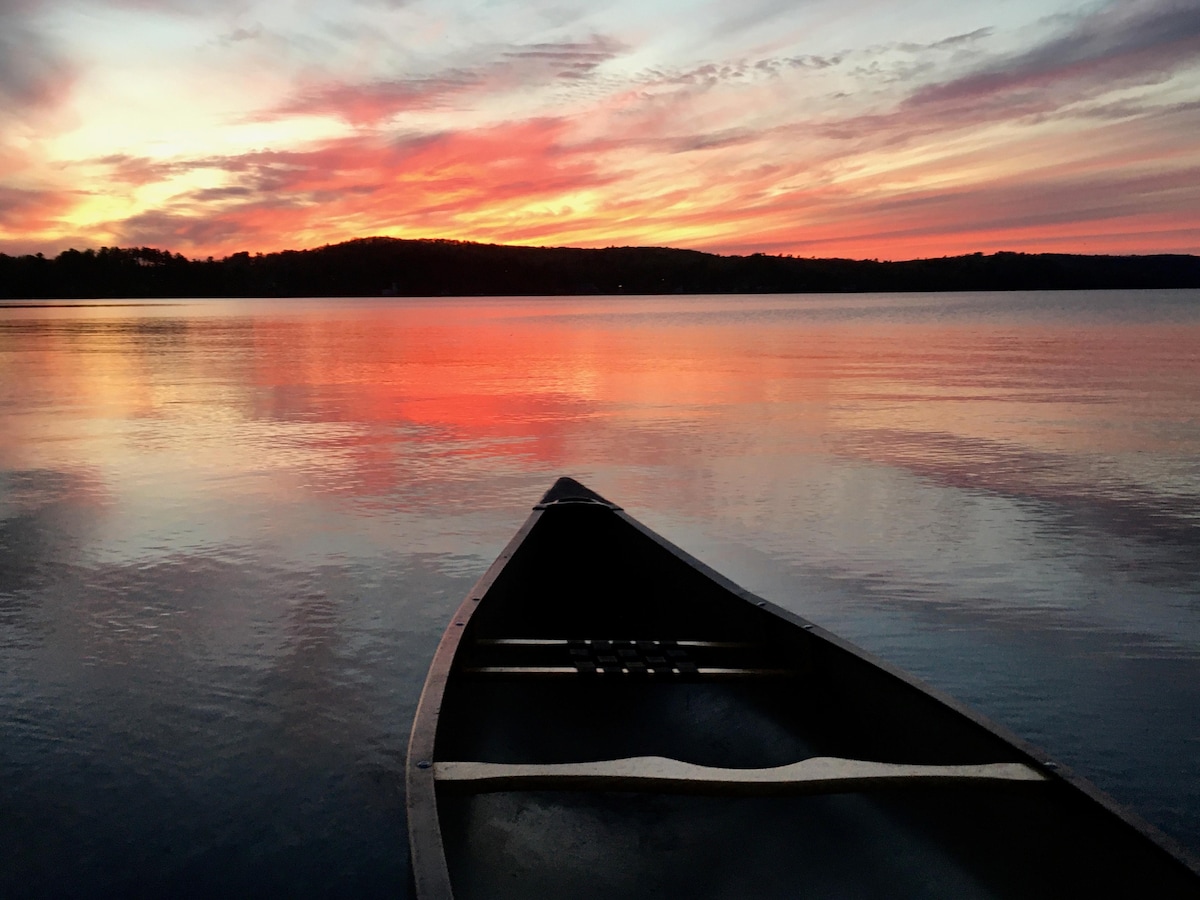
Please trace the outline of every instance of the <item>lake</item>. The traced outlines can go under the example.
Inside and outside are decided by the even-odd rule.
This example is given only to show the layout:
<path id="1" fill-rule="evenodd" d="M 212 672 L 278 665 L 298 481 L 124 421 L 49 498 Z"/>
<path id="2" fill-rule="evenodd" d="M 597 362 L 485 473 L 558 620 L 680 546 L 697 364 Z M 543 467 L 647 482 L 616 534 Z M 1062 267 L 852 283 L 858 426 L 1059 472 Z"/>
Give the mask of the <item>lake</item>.
<path id="1" fill-rule="evenodd" d="M 581 298 L 249 300 L 34 304 L 0 310 L 0 896 L 403 896 L 407 871 L 402 769 L 411 718 L 431 654 L 454 608 L 559 474 L 571 474 L 726 575 L 946 690 L 1059 758 L 1190 848 L 1200 853 L 1200 291 Z"/>

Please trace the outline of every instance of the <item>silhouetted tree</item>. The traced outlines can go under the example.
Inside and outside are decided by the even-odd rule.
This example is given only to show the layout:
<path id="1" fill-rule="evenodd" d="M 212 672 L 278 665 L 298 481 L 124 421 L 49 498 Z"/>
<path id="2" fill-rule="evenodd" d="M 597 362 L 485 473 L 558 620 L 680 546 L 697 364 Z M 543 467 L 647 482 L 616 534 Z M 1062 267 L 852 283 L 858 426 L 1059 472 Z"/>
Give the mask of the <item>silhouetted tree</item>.
<path id="1" fill-rule="evenodd" d="M 1186 255 L 1129 256 L 999 253 L 892 262 L 870 260 L 810 259 L 766 255 L 724 256 L 666 248 L 611 247 L 602 249 L 510 247 L 445 240 L 403 240 L 375 237 L 307 250 L 252 255 L 244 250 L 222 259 L 189 260 L 180 254 L 154 248 L 66 250 L 50 261 L 42 255 L 15 257 L 0 254 L 0 299 L 304 296 L 350 296 L 527 295 L 901 291 L 1200 287 L 1200 258 Z"/>

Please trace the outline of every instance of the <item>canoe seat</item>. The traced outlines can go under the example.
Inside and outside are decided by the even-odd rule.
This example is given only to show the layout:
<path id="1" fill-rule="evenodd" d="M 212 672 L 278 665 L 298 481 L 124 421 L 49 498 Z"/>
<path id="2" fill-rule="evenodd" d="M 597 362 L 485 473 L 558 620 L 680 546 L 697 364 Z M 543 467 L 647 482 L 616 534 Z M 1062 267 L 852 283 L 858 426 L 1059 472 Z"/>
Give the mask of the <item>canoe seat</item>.
<path id="1" fill-rule="evenodd" d="M 529 790 L 629 791 L 747 795 L 840 793 L 890 787 L 1045 782 L 1049 777 L 1030 765 L 1014 762 L 966 765 L 924 765 L 881 762 L 818 756 L 778 767 L 748 769 L 709 767 L 661 757 L 638 757 L 603 761 L 557 764 L 513 764 L 455 761 L 433 763 L 435 781 L 472 793 Z"/>

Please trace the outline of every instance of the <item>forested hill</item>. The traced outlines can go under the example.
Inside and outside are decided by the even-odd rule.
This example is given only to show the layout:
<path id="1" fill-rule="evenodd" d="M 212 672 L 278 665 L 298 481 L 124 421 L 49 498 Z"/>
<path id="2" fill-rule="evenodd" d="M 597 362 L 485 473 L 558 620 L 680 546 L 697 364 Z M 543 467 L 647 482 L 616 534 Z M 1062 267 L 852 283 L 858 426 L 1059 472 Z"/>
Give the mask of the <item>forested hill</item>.
<path id="1" fill-rule="evenodd" d="M 720 256 L 695 251 L 660 248 L 571 249 L 514 247 L 439 240 L 368 238 L 315 249 L 256 255 L 241 252 L 220 260 L 188 260 L 181 255 L 147 248 L 66 251 L 53 258 L 0 256 L 0 299 L 219 297 L 513 295 L 912 291 L 1200 287 L 1200 257 L 1187 255 L 1113 256 L 1002 253 L 894 262 L 796 258 L 770 255 Z"/>

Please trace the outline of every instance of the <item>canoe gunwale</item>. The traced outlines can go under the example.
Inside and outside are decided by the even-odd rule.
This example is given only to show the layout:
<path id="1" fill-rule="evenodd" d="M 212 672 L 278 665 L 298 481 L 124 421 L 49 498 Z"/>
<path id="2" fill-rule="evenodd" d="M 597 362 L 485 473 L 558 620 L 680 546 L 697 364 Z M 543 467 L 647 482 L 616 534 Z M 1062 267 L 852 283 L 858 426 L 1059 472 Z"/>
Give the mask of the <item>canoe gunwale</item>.
<path id="1" fill-rule="evenodd" d="M 423 900 L 452 900 L 453 896 L 438 816 L 434 762 L 434 754 L 439 716 L 451 670 L 467 626 L 483 598 L 542 516 L 543 510 L 535 508 L 502 552 L 468 593 L 443 635 L 436 650 L 415 712 L 408 749 L 406 768 L 406 796 L 411 874 L 417 897 Z M 412 827 L 415 819 L 421 820 L 422 828 Z"/>

